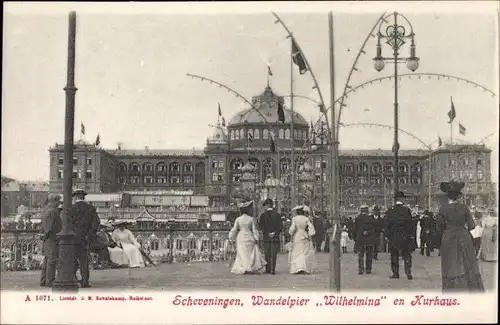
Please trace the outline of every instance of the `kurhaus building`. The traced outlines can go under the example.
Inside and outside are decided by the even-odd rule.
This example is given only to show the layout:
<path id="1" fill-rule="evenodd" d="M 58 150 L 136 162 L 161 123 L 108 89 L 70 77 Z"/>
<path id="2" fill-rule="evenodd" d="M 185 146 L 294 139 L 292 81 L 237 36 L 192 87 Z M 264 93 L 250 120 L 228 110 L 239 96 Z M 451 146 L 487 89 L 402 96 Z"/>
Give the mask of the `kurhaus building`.
<path id="1" fill-rule="evenodd" d="M 304 116 L 284 108 L 284 122 L 278 122 L 278 105 L 284 106 L 284 97 L 276 95 L 268 85 L 263 93 L 252 98 L 254 108 L 244 109 L 231 118 L 226 129 L 219 122 L 209 137 L 203 150 L 189 149 L 184 150 L 152 149 L 133 150 L 118 148 L 113 150 L 105 149 L 82 142 L 75 143 L 73 179 L 76 187 L 84 188 L 90 193 L 118 193 L 144 191 L 188 191 L 195 196 L 204 196 L 208 198 L 208 206 L 225 208 L 246 190 L 262 198 L 269 197 L 277 199 L 283 212 L 290 211 L 290 197 L 292 182 L 291 159 L 293 142 L 295 162 L 295 191 L 298 201 L 306 200 L 320 211 L 326 211 L 328 203 L 328 147 L 317 130 L 312 132 Z M 391 150 L 340 150 L 340 169 L 341 205 L 345 208 L 353 208 L 363 204 L 390 205 L 393 185 L 393 168 L 398 168 L 400 189 L 406 193 L 410 204 L 428 206 L 429 190 L 434 206 L 440 194 L 439 182 L 453 179 L 466 181 L 466 199 L 469 204 L 482 205 L 493 205 L 494 189 L 491 183 L 490 160 L 491 150 L 482 145 L 446 145 L 432 152 L 425 150 L 400 150 L 400 166 L 393 166 L 393 156 Z M 63 178 L 63 145 L 56 144 L 50 150 L 50 187 L 52 191 L 62 192 Z"/>

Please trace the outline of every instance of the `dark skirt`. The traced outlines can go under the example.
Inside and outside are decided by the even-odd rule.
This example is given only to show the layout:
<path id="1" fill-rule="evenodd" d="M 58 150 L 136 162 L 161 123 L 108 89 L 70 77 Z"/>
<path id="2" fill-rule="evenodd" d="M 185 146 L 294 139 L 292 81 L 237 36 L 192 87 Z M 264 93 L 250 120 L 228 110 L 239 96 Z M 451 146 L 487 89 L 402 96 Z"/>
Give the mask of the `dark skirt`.
<path id="1" fill-rule="evenodd" d="M 480 292 L 484 291 L 483 282 L 480 273 L 475 250 L 471 237 L 468 231 L 464 229 L 448 230 L 443 234 L 440 251 L 441 255 L 442 287 L 442 291 L 471 291 Z"/>

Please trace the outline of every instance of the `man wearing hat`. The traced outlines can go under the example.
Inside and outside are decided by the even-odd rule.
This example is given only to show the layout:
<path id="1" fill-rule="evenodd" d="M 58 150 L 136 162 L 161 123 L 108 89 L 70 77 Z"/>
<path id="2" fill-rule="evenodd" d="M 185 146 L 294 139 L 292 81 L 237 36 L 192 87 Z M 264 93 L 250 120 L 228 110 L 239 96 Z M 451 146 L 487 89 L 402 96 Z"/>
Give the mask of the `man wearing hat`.
<path id="1" fill-rule="evenodd" d="M 273 199 L 268 198 L 264 201 L 263 205 L 266 210 L 260 217 L 259 222 L 259 227 L 262 231 L 265 257 L 267 263 L 266 266 L 266 273 L 270 273 L 274 275 L 276 267 L 277 255 L 280 249 L 281 216 L 273 209 Z"/>
<path id="2" fill-rule="evenodd" d="M 100 224 L 100 219 L 94 207 L 88 203 L 84 201 L 87 194 L 84 190 L 78 189 L 74 191 L 73 195 L 75 202 L 68 213 L 69 218 L 72 222 L 75 234 L 76 243 L 75 252 L 75 275 L 79 267 L 82 278 L 80 282 L 82 288 L 90 288 L 89 279 L 90 275 L 89 268 L 89 254 L 90 244 L 96 235 Z"/>
<path id="3" fill-rule="evenodd" d="M 434 220 L 432 217 L 432 213 L 428 210 L 425 210 L 422 217 L 419 221 L 421 230 L 420 235 L 420 254 L 424 256 L 424 249 L 426 256 L 430 256 L 430 254 L 433 250 L 433 245 L 434 231 L 435 227 Z"/>
<path id="4" fill-rule="evenodd" d="M 412 263 L 411 248 L 413 240 L 413 226 L 412 213 L 408 207 L 404 206 L 403 201 L 405 196 L 403 192 L 397 192 L 395 199 L 395 205 L 387 211 L 387 237 L 389 241 L 389 249 L 391 257 L 391 268 L 392 272 L 391 279 L 399 279 L 399 257 L 402 256 L 404 263 L 405 272 L 409 280 L 413 279 L 411 272 Z"/>
<path id="5" fill-rule="evenodd" d="M 45 206 L 42 214 L 43 242 L 42 253 L 44 257 L 40 282 L 40 286 L 47 287 L 51 287 L 56 275 L 56 268 L 59 252 L 59 240 L 57 235 L 62 229 L 62 222 L 60 216 L 60 211 L 58 207 L 60 204 L 61 196 L 56 194 L 49 194 L 45 202 Z"/>
<path id="6" fill-rule="evenodd" d="M 385 219 L 383 219 L 381 215 L 380 209 L 376 204 L 372 209 L 372 213 L 374 220 L 375 218 L 376 226 L 376 230 L 375 228 L 376 233 L 375 235 L 376 239 L 374 243 L 373 254 L 373 258 L 374 260 L 378 260 L 378 254 L 381 249 L 383 249 L 383 234 L 385 226 L 384 223 Z"/>
<path id="7" fill-rule="evenodd" d="M 372 273 L 373 249 L 377 238 L 376 236 L 377 222 L 373 216 L 369 214 L 369 209 L 367 205 L 362 205 L 360 208 L 360 213 L 354 223 L 354 231 L 353 229 L 356 250 L 358 254 L 358 266 L 360 275 L 366 272 L 368 274 Z M 366 260 L 366 266 L 365 263 L 365 258 Z"/>

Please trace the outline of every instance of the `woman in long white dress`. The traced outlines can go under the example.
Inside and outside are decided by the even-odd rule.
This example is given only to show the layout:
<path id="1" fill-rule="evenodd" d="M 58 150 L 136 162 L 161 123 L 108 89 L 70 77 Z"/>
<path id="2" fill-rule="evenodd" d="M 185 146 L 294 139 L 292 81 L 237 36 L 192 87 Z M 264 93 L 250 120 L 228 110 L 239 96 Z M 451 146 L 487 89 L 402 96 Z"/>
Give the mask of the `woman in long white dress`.
<path id="1" fill-rule="evenodd" d="M 484 227 L 481 242 L 481 246 L 479 256 L 481 260 L 488 262 L 496 262 L 497 260 L 498 249 L 497 236 L 498 219 L 493 217 L 490 215 L 486 215 L 483 219 L 483 225 Z"/>
<path id="2" fill-rule="evenodd" d="M 251 216 L 253 211 L 253 201 L 249 201 L 238 205 L 241 214 L 235 221 L 234 225 L 229 233 L 229 238 L 236 241 L 236 257 L 231 270 L 231 273 L 236 274 L 248 274 L 255 273 L 262 269 L 266 264 L 262 254 L 258 246 L 259 235 L 255 219 Z"/>
<path id="3" fill-rule="evenodd" d="M 291 247 L 289 254 L 290 274 L 305 274 L 314 272 L 316 265 L 315 251 L 311 239 L 315 234 L 315 230 L 313 224 L 306 215 L 310 212 L 308 206 L 299 206 L 293 209 L 296 215 L 292 219 L 292 223 L 289 230 L 289 234 L 292 236 Z"/>
<path id="4" fill-rule="evenodd" d="M 140 245 L 135 238 L 131 231 L 125 228 L 125 222 L 114 223 L 118 228 L 114 230 L 112 234 L 112 238 L 128 257 L 128 261 L 129 267 L 133 268 L 146 267 L 141 253 L 139 249 Z"/>
<path id="5" fill-rule="evenodd" d="M 111 243 L 114 243 L 114 245 L 108 245 L 108 247 L 107 247 L 111 261 L 116 264 L 122 266 L 129 265 L 129 259 L 127 255 L 122 248 L 120 248 L 116 242 L 114 240 L 111 233 L 110 233 L 113 229 L 113 225 L 110 223 L 106 223 L 102 225 L 106 228 L 103 230 L 108 237 Z"/>

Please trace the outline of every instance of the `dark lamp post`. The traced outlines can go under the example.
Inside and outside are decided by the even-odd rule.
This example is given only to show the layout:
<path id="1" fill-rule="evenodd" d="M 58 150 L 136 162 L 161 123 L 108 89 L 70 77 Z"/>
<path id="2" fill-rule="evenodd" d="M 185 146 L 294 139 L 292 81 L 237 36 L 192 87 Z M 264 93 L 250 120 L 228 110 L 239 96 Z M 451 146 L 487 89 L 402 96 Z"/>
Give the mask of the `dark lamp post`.
<path id="1" fill-rule="evenodd" d="M 406 17 L 395 12 L 385 17 L 381 22 L 377 35 L 376 55 L 374 58 L 374 68 L 379 72 L 383 70 L 385 66 L 385 62 L 394 63 L 394 81 L 395 85 L 394 90 L 394 141 L 393 145 L 394 159 L 394 167 L 393 171 L 394 175 L 394 197 L 399 190 L 399 148 L 398 133 L 399 129 L 398 106 L 398 63 L 406 63 L 408 69 L 413 72 L 417 70 L 419 66 L 419 59 L 416 55 L 416 51 L 414 39 L 414 34 L 412 26 Z M 382 48 L 381 41 L 383 40 L 393 49 L 392 57 L 382 57 Z M 409 39 L 410 43 L 410 57 L 400 57 L 400 49 Z M 398 23 L 398 18 L 402 18 L 404 25 Z M 393 23 L 389 23 L 388 18 L 392 18 Z"/>

